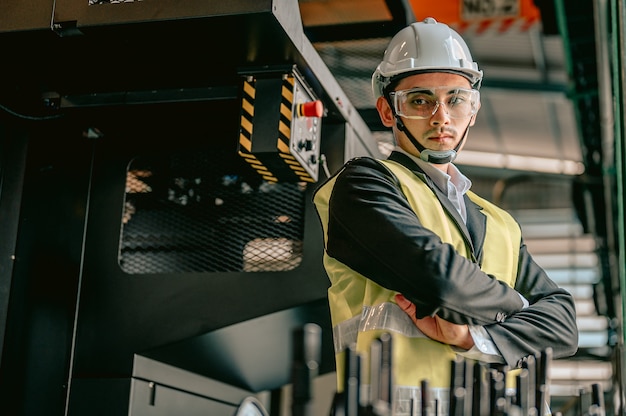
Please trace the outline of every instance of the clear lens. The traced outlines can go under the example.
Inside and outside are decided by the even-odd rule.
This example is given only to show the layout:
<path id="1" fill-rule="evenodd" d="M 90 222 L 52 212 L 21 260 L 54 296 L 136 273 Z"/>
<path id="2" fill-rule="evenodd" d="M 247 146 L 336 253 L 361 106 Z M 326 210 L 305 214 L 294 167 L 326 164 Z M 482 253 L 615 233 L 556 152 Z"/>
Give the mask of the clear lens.
<path id="1" fill-rule="evenodd" d="M 452 118 L 466 118 L 476 113 L 479 105 L 479 90 L 459 88 L 441 87 L 434 88 L 414 88 L 406 90 L 394 91 L 391 95 L 396 112 L 403 117 L 417 119 L 426 119 L 432 117 L 438 111 L 440 106 Z"/>

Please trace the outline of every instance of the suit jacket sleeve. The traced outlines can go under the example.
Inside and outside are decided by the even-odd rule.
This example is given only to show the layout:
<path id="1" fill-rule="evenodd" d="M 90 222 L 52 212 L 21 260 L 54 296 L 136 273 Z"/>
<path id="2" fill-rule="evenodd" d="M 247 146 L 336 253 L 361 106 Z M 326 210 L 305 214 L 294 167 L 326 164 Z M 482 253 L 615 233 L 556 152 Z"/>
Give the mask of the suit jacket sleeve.
<path id="1" fill-rule="evenodd" d="M 537 356 L 548 347 L 552 348 L 554 358 L 558 358 L 570 356 L 576 352 L 578 345 L 578 332 L 574 301 L 572 295 L 564 289 L 560 288 L 550 279 L 542 268 L 535 263 L 523 243 L 520 249 L 520 265 L 518 277 L 515 288 L 529 301 L 530 306 L 508 317 L 505 321 L 495 324 L 484 326 L 500 351 L 508 365 L 512 367 L 519 366 L 526 357 L 531 354 Z"/>
<path id="2" fill-rule="evenodd" d="M 479 266 L 458 253 L 451 245 L 443 243 L 438 236 L 421 224 L 389 171 L 373 159 L 361 158 L 348 164 L 338 176 L 329 201 L 329 214 L 326 251 L 328 255 L 338 260 L 371 280 L 388 289 L 400 292 L 416 305 L 418 318 L 437 314 L 454 323 L 482 325 L 491 324 L 521 310 L 523 303 L 514 289 L 484 273 Z"/>
<path id="3" fill-rule="evenodd" d="M 558 288 L 532 260 L 522 244 L 520 252 L 520 276 L 514 289 L 484 273 L 477 264 L 459 254 L 451 245 L 443 243 L 438 236 L 421 224 L 389 171 L 376 161 L 368 158 L 360 158 L 349 163 L 338 176 L 329 203 L 329 217 L 326 253 L 385 288 L 402 293 L 416 305 L 416 316 L 420 318 L 437 314 L 444 319 L 459 324 L 484 325 L 509 365 L 517 365 L 523 357 L 540 351 L 547 346 L 563 345 L 554 349 L 554 357 L 570 354 L 576 328 L 571 297 L 564 291 Z M 530 307 L 524 309 L 518 291 L 530 301 Z"/>

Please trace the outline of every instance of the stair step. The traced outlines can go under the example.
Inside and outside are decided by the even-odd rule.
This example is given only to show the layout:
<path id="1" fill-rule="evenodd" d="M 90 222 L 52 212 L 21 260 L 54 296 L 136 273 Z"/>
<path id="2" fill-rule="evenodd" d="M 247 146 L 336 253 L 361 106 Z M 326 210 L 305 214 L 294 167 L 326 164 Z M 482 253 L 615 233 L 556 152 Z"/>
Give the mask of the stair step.
<path id="1" fill-rule="evenodd" d="M 570 284 L 577 285 L 586 285 L 584 284 L 592 285 L 600 281 L 600 274 L 598 269 L 589 267 L 583 268 L 584 267 L 576 268 L 555 268 L 545 267 L 543 262 L 538 262 L 544 269 L 551 279 L 556 283 L 560 285 Z"/>
<path id="2" fill-rule="evenodd" d="M 560 223 L 522 223 L 521 228 L 525 239 L 528 238 L 545 238 L 568 237 L 578 237 L 584 235 L 584 233 L 581 225 L 577 223 L 564 222 Z"/>
<path id="3" fill-rule="evenodd" d="M 560 287 L 570 292 L 575 299 L 592 299 L 593 295 L 593 287 L 590 285 L 583 285 L 561 284 Z"/>
<path id="4" fill-rule="evenodd" d="M 551 362 L 548 374 L 553 383 L 570 380 L 586 380 L 590 381 L 597 380 L 609 380 L 613 375 L 612 363 L 599 360 L 576 360 L 563 359 L 559 360 L 555 360 Z"/>
<path id="5" fill-rule="evenodd" d="M 550 223 L 561 222 L 578 223 L 580 222 L 575 210 L 572 208 L 544 208 L 534 209 L 529 208 L 525 209 L 514 209 L 508 210 L 511 214 L 519 223 L 524 224 Z"/>
<path id="6" fill-rule="evenodd" d="M 528 249 L 532 253 L 556 254 L 559 253 L 593 253 L 596 249 L 596 242 L 592 235 L 586 234 L 581 234 L 583 235 L 559 237 L 546 237 L 540 238 L 523 236 Z"/>

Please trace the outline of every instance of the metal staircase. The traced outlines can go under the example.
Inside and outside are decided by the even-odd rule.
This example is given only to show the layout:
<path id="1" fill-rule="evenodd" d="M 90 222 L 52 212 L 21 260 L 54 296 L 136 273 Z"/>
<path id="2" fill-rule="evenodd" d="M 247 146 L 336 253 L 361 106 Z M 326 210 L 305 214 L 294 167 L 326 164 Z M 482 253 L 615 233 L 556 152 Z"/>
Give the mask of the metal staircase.
<path id="1" fill-rule="evenodd" d="M 593 385 L 599 385 L 608 397 L 614 388 L 613 354 L 614 332 L 611 319 L 597 312 L 597 286 L 601 281 L 601 266 L 596 250 L 596 242 L 592 235 L 585 233 L 573 208 L 542 208 L 540 209 L 519 209 L 511 212 L 521 224 L 526 244 L 537 263 L 543 267 L 551 278 L 560 286 L 572 293 L 575 299 L 579 332 L 579 349 L 575 356 L 567 359 L 553 360 L 550 370 L 550 391 L 552 410 L 564 414 L 575 414 L 590 393 Z"/>

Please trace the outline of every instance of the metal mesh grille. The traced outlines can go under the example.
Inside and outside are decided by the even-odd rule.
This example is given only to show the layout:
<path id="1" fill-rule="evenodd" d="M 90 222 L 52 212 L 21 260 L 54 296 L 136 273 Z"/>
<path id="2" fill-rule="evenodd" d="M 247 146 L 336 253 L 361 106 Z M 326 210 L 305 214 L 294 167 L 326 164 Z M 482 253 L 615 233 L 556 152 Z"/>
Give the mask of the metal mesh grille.
<path id="1" fill-rule="evenodd" d="M 304 202 L 306 183 L 272 183 L 265 181 L 233 152 L 212 151 L 203 152 L 187 151 L 173 154 L 145 156 L 135 159 L 128 168 L 119 258 L 120 267 L 127 273 L 134 274 L 182 272 L 224 272 L 287 271 L 296 268 L 302 260 L 302 241 L 304 225 Z"/>

